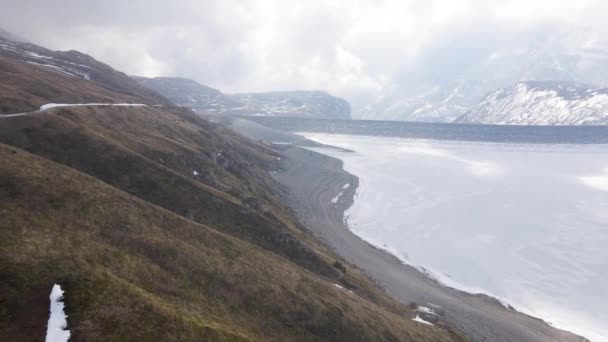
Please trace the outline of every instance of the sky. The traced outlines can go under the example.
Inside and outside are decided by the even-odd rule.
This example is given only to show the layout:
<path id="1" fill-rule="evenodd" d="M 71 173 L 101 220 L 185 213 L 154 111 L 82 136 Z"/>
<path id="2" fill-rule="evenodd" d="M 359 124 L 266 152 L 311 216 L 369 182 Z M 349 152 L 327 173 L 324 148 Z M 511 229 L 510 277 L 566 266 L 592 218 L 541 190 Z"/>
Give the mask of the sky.
<path id="1" fill-rule="evenodd" d="M 608 29 L 603 15 L 608 9 L 608 2 L 600 0 L 314 0 L 299 1 L 279 0 L 228 0 L 216 1 L 194 0 L 114 0 L 94 1 L 72 0 L 0 0 L 0 26 L 33 42 L 57 50 L 80 50 L 129 74 L 147 76 L 177 76 L 191 78 L 226 92 L 321 89 L 346 98 L 357 108 L 385 96 L 390 89 L 406 90 L 416 82 L 428 82 L 440 77 L 458 77 L 480 61 L 503 54 L 545 44 L 567 48 L 602 48 L 602 38 Z"/>

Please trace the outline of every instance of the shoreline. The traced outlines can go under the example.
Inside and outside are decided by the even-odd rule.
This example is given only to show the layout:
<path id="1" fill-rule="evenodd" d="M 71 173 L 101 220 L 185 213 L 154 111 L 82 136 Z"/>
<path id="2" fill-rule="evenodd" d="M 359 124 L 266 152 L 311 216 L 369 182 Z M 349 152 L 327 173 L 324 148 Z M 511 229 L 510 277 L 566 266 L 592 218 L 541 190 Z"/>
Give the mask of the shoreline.
<path id="1" fill-rule="evenodd" d="M 499 183 L 518 175 L 517 185 L 536 180 L 521 172 L 521 158 L 508 159 L 531 151 L 547 162 L 526 165 L 526 170 L 534 169 L 535 175 L 542 171 L 549 176 L 537 184 L 555 184 L 553 172 L 559 173 L 560 181 L 571 186 L 566 193 L 582 200 L 601 196 L 602 182 L 606 180 L 602 163 L 590 163 L 584 171 L 574 167 L 554 168 L 548 155 L 565 160 L 572 154 L 594 158 L 605 154 L 606 148 L 598 145 L 529 144 L 525 146 L 512 146 L 505 143 L 448 141 L 428 139 L 380 138 L 321 133 L 300 132 L 301 135 L 316 142 L 344 147 L 357 151 L 356 156 L 320 148 L 311 148 L 316 152 L 343 160 L 344 170 L 362 178 L 356 201 L 345 213 L 348 229 L 362 239 L 400 259 L 405 265 L 412 266 L 444 286 L 474 295 L 486 295 L 495 299 L 507 308 L 544 321 L 557 329 L 568 331 L 594 341 L 604 341 L 605 331 L 601 314 L 602 290 L 586 290 L 568 283 L 568 279 L 575 279 L 577 269 L 586 269 L 587 263 L 574 259 L 571 264 L 564 263 L 559 254 L 549 263 L 541 264 L 538 274 L 550 274 L 551 265 L 570 266 L 545 282 L 538 276 L 520 276 L 530 273 L 529 264 L 519 264 L 517 258 L 505 257 L 518 248 L 542 248 L 547 245 L 542 238 L 522 242 L 521 236 L 535 236 L 498 230 L 492 221 L 482 221 L 485 215 L 467 214 L 467 208 L 502 208 L 495 201 L 511 200 L 504 191 L 498 191 Z M 418 158 L 434 158 L 433 170 L 452 167 L 453 162 L 467 176 L 501 193 L 479 196 L 488 202 L 470 201 L 464 195 L 459 205 L 447 194 L 444 198 L 441 191 L 461 191 L 462 195 L 479 194 L 480 186 L 466 183 L 469 179 L 465 178 L 460 182 L 459 174 L 453 174 L 456 180 L 441 183 L 440 189 L 420 170 L 432 170 L 428 166 L 417 166 Z M 548 217 L 539 226 L 539 231 L 558 234 L 566 225 L 551 219 L 551 212 L 563 212 L 552 207 L 548 198 L 542 205 L 553 209 L 536 208 L 536 217 Z M 571 217 L 585 218 L 589 213 L 589 223 L 581 224 L 580 231 L 594 231 L 594 211 L 587 213 L 573 209 Z M 489 177 L 485 184 L 484 174 L 477 174 L 473 164 L 487 165 Z M 416 155 L 411 157 L 397 157 L 400 162 L 391 162 L 392 153 L 403 151 Z M 514 232 L 532 222 L 527 219 L 512 221 Z M 512 222 L 501 213 L 493 212 L 492 217 L 496 222 Z M 427 207 L 420 203 L 420 198 L 435 200 L 443 205 L 431 205 Z M 479 233 L 494 237 L 493 241 L 474 241 Z M 565 248 L 578 241 L 578 236 L 573 236 L 560 245 Z M 455 221 L 434 218 L 445 213 L 455 216 Z M 521 204 L 507 210 L 513 212 L 525 210 Z M 465 237 L 456 236 L 461 228 Z M 580 157 L 581 165 L 585 165 L 585 157 Z M 519 196 L 532 192 L 518 191 Z M 585 182 L 584 177 L 596 183 Z M 426 233 L 428 225 L 432 233 Z M 426 159 L 419 163 L 426 165 Z M 450 211 L 454 206 L 460 209 Z M 461 246 L 468 246 L 464 251 Z"/>
<path id="2" fill-rule="evenodd" d="M 470 293 L 441 283 L 440 279 L 435 279 L 386 250 L 367 241 L 350 230 L 346 223 L 345 213 L 353 203 L 358 185 L 358 178 L 344 170 L 342 161 L 318 152 L 291 145 L 276 146 L 284 155 L 282 170 L 274 178 L 288 189 L 287 203 L 297 214 L 307 228 L 318 238 L 342 257 L 362 270 L 394 298 L 406 304 L 414 303 L 441 307 L 441 318 L 477 341 L 587 341 L 584 338 L 551 326 L 543 320 L 515 310 L 498 299 L 482 293 Z M 339 193 L 344 193 L 336 204 L 331 200 Z M 345 190 L 345 184 L 352 184 Z"/>

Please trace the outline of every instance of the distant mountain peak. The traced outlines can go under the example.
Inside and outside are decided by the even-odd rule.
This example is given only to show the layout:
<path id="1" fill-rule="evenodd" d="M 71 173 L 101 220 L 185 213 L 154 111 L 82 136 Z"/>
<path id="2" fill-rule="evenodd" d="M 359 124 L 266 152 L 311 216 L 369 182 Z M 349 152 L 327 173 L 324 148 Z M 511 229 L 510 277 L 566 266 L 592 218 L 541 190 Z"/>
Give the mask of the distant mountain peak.
<path id="1" fill-rule="evenodd" d="M 153 78 L 133 77 L 141 84 L 160 93 L 179 105 L 188 106 L 199 112 L 226 115 L 245 115 L 278 116 L 346 119 L 350 119 L 351 112 L 349 103 L 341 98 L 335 97 L 322 90 L 310 90 L 280 91 L 257 93 L 226 94 L 216 89 L 201 84 L 191 79 L 172 77 L 161 77 Z"/>
<path id="2" fill-rule="evenodd" d="M 458 118 L 455 122 L 466 123 L 495 124 L 538 125 L 608 125 L 608 88 L 602 88 L 569 81 L 523 81 L 515 83 L 512 87 L 499 89 L 490 93 L 472 110 Z"/>
<path id="3" fill-rule="evenodd" d="M 571 48 L 549 44 L 496 51 L 484 58 L 465 65 L 455 73 L 449 72 L 432 78 L 425 74 L 419 75 L 413 72 L 411 79 L 400 80 L 387 86 L 381 99 L 354 114 L 357 118 L 417 121 L 431 121 L 450 122 L 473 109 L 486 94 L 500 88 L 509 88 L 519 81 L 530 82 L 540 81 L 547 82 L 570 82 L 583 85 L 591 84 L 608 88 L 608 50 L 601 48 Z"/>

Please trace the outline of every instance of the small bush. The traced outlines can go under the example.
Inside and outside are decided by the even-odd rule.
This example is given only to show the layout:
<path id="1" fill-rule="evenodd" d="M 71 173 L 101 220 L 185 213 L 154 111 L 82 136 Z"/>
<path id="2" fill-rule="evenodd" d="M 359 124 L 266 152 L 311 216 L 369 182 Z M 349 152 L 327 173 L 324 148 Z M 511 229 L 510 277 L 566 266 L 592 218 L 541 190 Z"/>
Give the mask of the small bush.
<path id="1" fill-rule="evenodd" d="M 341 271 L 343 272 L 341 273 L 346 273 L 346 268 L 341 262 L 337 261 L 336 261 L 331 265 L 335 268 Z"/>

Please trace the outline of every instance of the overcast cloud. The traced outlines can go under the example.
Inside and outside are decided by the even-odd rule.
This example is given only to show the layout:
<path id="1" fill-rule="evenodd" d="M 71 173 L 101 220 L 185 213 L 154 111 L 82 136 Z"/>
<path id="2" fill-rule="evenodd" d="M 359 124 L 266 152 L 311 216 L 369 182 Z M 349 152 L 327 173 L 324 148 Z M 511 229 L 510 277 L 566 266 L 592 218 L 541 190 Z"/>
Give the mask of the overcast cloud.
<path id="1" fill-rule="evenodd" d="M 474 64 L 500 54 L 507 54 L 536 45 L 548 44 L 565 48 L 603 48 L 601 38 L 607 31 L 604 17 L 608 4 L 600 0 L 368 0 L 315 0 L 297 1 L 275 0 L 230 0 L 212 1 L 190 0 L 163 1 L 155 0 L 116 0 L 94 1 L 70 0 L 39 1 L 29 0 L 0 0 L 0 26 L 41 45 L 54 49 L 76 49 L 89 54 L 127 73 L 146 76 L 179 76 L 191 78 L 227 92 L 302 89 L 324 89 L 348 99 L 358 108 L 382 96 L 388 89 L 407 88 L 414 82 L 431 82 L 435 78 L 457 78 Z"/>

